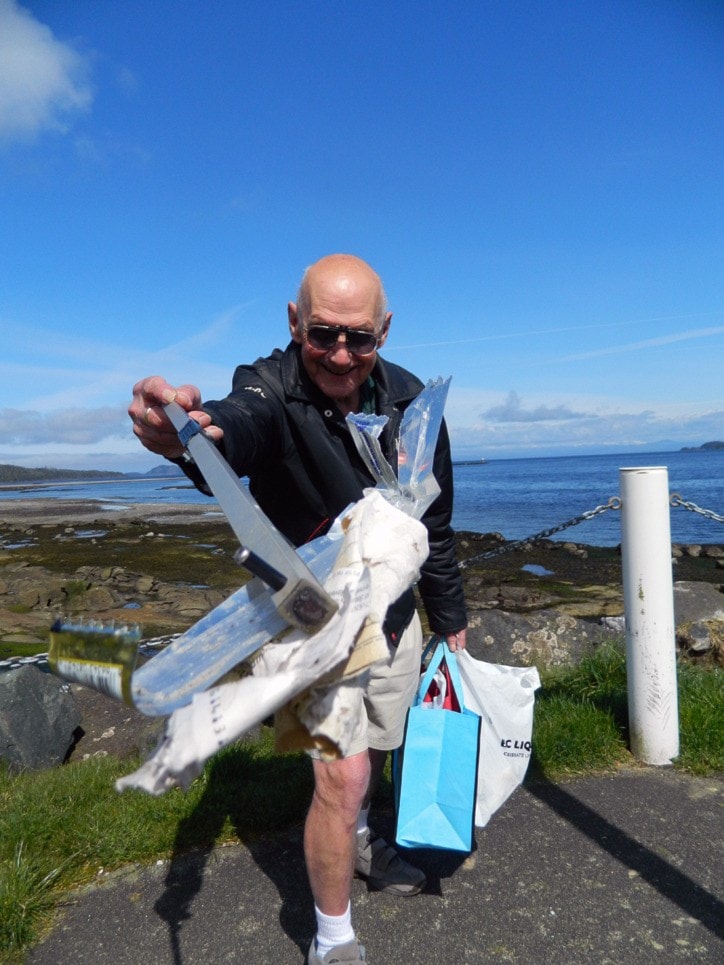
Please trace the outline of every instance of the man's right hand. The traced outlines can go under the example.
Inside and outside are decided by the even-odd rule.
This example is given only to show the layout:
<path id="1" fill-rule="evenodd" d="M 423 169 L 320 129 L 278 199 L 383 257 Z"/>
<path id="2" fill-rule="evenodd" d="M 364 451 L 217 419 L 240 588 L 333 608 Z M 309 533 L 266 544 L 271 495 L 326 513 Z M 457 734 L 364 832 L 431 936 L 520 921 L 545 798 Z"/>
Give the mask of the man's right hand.
<path id="1" fill-rule="evenodd" d="M 218 427 L 211 425 L 211 417 L 201 409 L 201 395 L 197 386 L 185 385 L 176 388 L 170 385 L 161 376 L 153 376 L 137 382 L 133 389 L 133 399 L 128 409 L 128 413 L 133 423 L 133 432 L 144 446 L 150 451 L 169 459 L 178 458 L 185 452 L 174 427 L 166 415 L 163 407 L 167 402 L 175 401 L 197 421 L 214 442 L 220 442 L 224 432 Z"/>

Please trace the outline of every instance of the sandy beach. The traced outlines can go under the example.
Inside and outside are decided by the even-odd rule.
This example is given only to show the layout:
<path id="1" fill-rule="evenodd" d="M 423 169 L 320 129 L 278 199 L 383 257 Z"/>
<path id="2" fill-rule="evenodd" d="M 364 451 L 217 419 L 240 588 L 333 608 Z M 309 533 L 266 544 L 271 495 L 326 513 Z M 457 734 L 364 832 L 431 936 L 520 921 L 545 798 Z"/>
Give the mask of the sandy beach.
<path id="1" fill-rule="evenodd" d="M 39 497 L 27 499 L 0 499 L 0 526 L 78 524 L 127 522 L 133 520 L 173 523 L 222 521 L 226 518 L 216 504 L 210 502 L 208 507 L 191 503 L 114 503 L 97 500 L 71 499 L 46 499 Z"/>

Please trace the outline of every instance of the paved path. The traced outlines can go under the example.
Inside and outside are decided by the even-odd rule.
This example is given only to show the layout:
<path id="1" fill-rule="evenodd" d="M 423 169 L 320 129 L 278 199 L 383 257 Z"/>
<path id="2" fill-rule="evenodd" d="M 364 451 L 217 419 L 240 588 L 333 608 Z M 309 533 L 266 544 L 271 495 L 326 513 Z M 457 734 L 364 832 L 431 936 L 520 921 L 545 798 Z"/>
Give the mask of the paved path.
<path id="1" fill-rule="evenodd" d="M 724 962 L 724 860 L 724 782 L 693 778 L 669 770 L 641 769 L 620 774 L 520 789 L 477 835 L 477 849 L 463 859 L 429 851 L 415 853 L 429 880 L 426 892 L 412 899 L 397 899 L 369 891 L 363 881 L 354 882 L 353 915 L 360 938 L 367 946 L 370 965 L 439 965 L 443 963 L 617 963 Z M 300 965 L 315 927 L 302 861 L 299 832 L 248 847 L 235 846 L 187 856 L 149 868 L 134 868 L 112 876 L 67 906 L 50 937 L 26 957 L 31 965 L 166 965 L 209 965 L 232 962 L 254 965 Z"/>

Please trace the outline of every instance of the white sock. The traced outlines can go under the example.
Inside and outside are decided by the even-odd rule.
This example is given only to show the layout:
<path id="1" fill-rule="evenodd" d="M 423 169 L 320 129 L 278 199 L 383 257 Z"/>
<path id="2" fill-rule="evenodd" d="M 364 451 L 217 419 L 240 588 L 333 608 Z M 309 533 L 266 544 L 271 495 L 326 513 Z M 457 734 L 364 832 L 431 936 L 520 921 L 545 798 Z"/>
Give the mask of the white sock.
<path id="1" fill-rule="evenodd" d="M 315 903 L 315 913 L 317 921 L 316 950 L 321 959 L 333 948 L 351 941 L 356 937 L 351 922 L 351 903 L 348 903 L 346 912 L 339 916 L 332 916 L 322 913 Z"/>
<path id="2" fill-rule="evenodd" d="M 357 833 L 358 835 L 368 830 L 368 818 L 370 807 L 360 809 L 357 821 Z"/>

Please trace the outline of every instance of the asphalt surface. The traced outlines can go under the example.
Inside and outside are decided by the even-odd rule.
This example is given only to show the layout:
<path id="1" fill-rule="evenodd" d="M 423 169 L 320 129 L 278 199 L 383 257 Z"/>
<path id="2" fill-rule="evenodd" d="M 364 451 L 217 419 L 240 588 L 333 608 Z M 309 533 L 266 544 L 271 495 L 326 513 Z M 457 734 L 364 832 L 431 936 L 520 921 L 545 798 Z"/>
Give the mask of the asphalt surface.
<path id="1" fill-rule="evenodd" d="M 694 778 L 669 770 L 644 768 L 615 775 L 519 789 L 476 835 L 476 848 L 469 857 L 427 850 L 407 853 L 428 873 L 427 890 L 414 898 L 400 899 L 369 891 L 364 881 L 354 881 L 352 918 L 371 965 L 434 965 L 459 962 L 614 963 L 724 962 L 724 909 L 722 845 L 724 838 L 724 780 Z M 210 965 L 229 962 L 274 965 L 303 962 L 314 930 L 313 908 L 302 861 L 300 830 L 247 847 L 233 846 L 178 857 L 151 867 L 133 867 L 100 879 L 98 884 L 70 898 L 49 937 L 27 955 L 26 962 L 38 965 L 113 963 L 117 965 Z M 378 831 L 390 831 L 389 815 L 377 823 Z"/>

